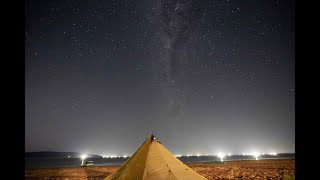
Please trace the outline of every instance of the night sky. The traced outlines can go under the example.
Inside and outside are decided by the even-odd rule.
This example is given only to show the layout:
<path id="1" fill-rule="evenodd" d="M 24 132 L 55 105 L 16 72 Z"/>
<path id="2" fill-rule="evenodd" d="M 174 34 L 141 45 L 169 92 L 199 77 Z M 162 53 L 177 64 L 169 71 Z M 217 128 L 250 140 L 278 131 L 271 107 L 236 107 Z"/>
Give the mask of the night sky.
<path id="1" fill-rule="evenodd" d="M 278 0 L 154 0 L 141 1 L 117 0 L 53 0 L 45 1 L 26 0 L 25 11 L 25 151 L 73 151 L 82 153 L 130 155 L 140 146 L 151 132 L 174 154 L 215 154 L 219 152 L 231 153 L 262 152 L 294 152 L 295 146 L 295 8 L 294 1 Z"/>

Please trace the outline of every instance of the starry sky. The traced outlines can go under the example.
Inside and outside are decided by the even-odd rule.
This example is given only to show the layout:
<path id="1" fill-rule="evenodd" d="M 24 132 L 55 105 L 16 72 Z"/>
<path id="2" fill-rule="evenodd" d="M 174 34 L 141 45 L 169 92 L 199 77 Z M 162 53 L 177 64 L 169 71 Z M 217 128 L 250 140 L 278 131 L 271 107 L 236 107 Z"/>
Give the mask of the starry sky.
<path id="1" fill-rule="evenodd" d="M 27 0 L 25 6 L 25 151 L 73 151 L 82 153 L 109 154 L 133 154 L 151 132 L 173 153 L 186 154 L 214 154 L 218 152 L 239 153 L 255 151 L 262 152 L 295 152 L 295 1 L 285 0 L 149 0 L 145 1 L 113 0 Z"/>

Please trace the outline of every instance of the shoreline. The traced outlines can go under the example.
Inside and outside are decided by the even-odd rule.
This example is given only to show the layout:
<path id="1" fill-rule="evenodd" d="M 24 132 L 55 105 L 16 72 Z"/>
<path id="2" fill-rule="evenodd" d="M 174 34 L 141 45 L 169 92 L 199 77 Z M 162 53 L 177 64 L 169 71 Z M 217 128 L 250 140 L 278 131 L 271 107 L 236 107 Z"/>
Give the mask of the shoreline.
<path id="1" fill-rule="evenodd" d="M 222 163 L 195 162 L 185 163 L 185 164 L 197 172 L 205 177 L 209 180 L 218 179 L 283 179 L 286 177 L 293 177 L 294 180 L 295 172 L 295 159 L 278 159 L 274 160 L 267 159 L 269 160 L 251 160 L 229 161 Z M 111 166 L 104 166 L 74 167 L 41 168 L 25 168 L 25 179 L 31 180 L 40 179 L 48 179 L 63 180 L 61 179 L 76 180 L 74 179 L 83 180 L 89 179 L 92 180 L 102 180 L 120 167 L 120 165 L 115 165 Z"/>
<path id="2" fill-rule="evenodd" d="M 51 165 L 47 165 L 51 163 L 48 163 L 45 165 L 41 167 L 41 165 L 26 165 L 25 163 L 25 169 L 35 169 L 54 168 L 59 168 L 76 167 L 80 167 L 80 161 L 78 164 L 74 164 Z M 106 159 L 96 158 L 89 158 L 89 159 L 94 161 L 94 166 L 96 167 L 109 166 L 119 166 L 128 159 L 128 158 L 120 162 L 101 162 L 101 160 L 105 160 Z M 199 163 L 214 162 L 220 162 L 220 160 L 186 160 L 185 158 L 183 162 L 179 157 L 178 159 L 184 163 Z M 258 158 L 259 162 L 261 160 L 295 160 L 295 157 L 278 157 L 270 158 L 272 157 L 268 157 L 266 158 Z M 242 158 L 236 159 L 238 158 L 234 159 L 224 159 L 224 162 L 228 162 L 245 161 L 256 161 L 253 157 L 252 159 L 246 158 Z M 44 158 L 38 157 L 36 158 L 26 158 L 24 159 L 32 160 L 47 159 L 52 160 L 56 159 L 60 160 L 67 159 L 62 157 L 52 158 Z M 71 160 L 76 161 L 80 158 L 68 158 L 68 160 Z"/>

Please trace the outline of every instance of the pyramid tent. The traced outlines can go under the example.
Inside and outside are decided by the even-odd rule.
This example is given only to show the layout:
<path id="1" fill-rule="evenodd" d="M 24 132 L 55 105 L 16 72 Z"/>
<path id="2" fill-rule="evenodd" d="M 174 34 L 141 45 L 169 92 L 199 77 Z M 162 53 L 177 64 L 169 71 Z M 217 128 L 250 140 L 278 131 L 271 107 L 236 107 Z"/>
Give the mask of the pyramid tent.
<path id="1" fill-rule="evenodd" d="M 205 178 L 184 164 L 172 154 L 151 134 L 138 150 L 126 161 L 120 166 L 118 170 L 108 176 L 105 180 L 207 180 Z"/>

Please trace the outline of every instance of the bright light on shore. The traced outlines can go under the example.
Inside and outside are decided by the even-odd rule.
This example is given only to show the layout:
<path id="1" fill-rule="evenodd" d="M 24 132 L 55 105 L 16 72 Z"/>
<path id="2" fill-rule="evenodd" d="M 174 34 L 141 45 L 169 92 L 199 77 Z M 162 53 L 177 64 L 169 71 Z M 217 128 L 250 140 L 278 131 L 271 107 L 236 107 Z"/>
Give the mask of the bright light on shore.
<path id="1" fill-rule="evenodd" d="M 81 164 L 82 167 L 84 165 L 84 161 L 87 157 L 87 155 L 85 154 L 83 154 L 80 156 L 82 161 Z"/>
<path id="2" fill-rule="evenodd" d="M 222 163 L 223 161 L 224 154 L 220 153 L 218 153 L 218 157 L 220 157 L 221 161 Z"/>
<path id="3" fill-rule="evenodd" d="M 256 158 L 257 161 L 259 159 L 257 158 L 261 155 L 259 153 L 255 152 L 251 154 Z"/>
<path id="4" fill-rule="evenodd" d="M 176 154 L 175 157 L 181 157 L 183 155 L 180 154 Z"/>
<path id="5" fill-rule="evenodd" d="M 269 154 L 276 156 L 278 154 L 275 152 L 273 152 Z"/>
<path id="6" fill-rule="evenodd" d="M 82 161 L 83 160 L 87 158 L 87 155 L 86 154 L 82 154 L 81 157 Z"/>

